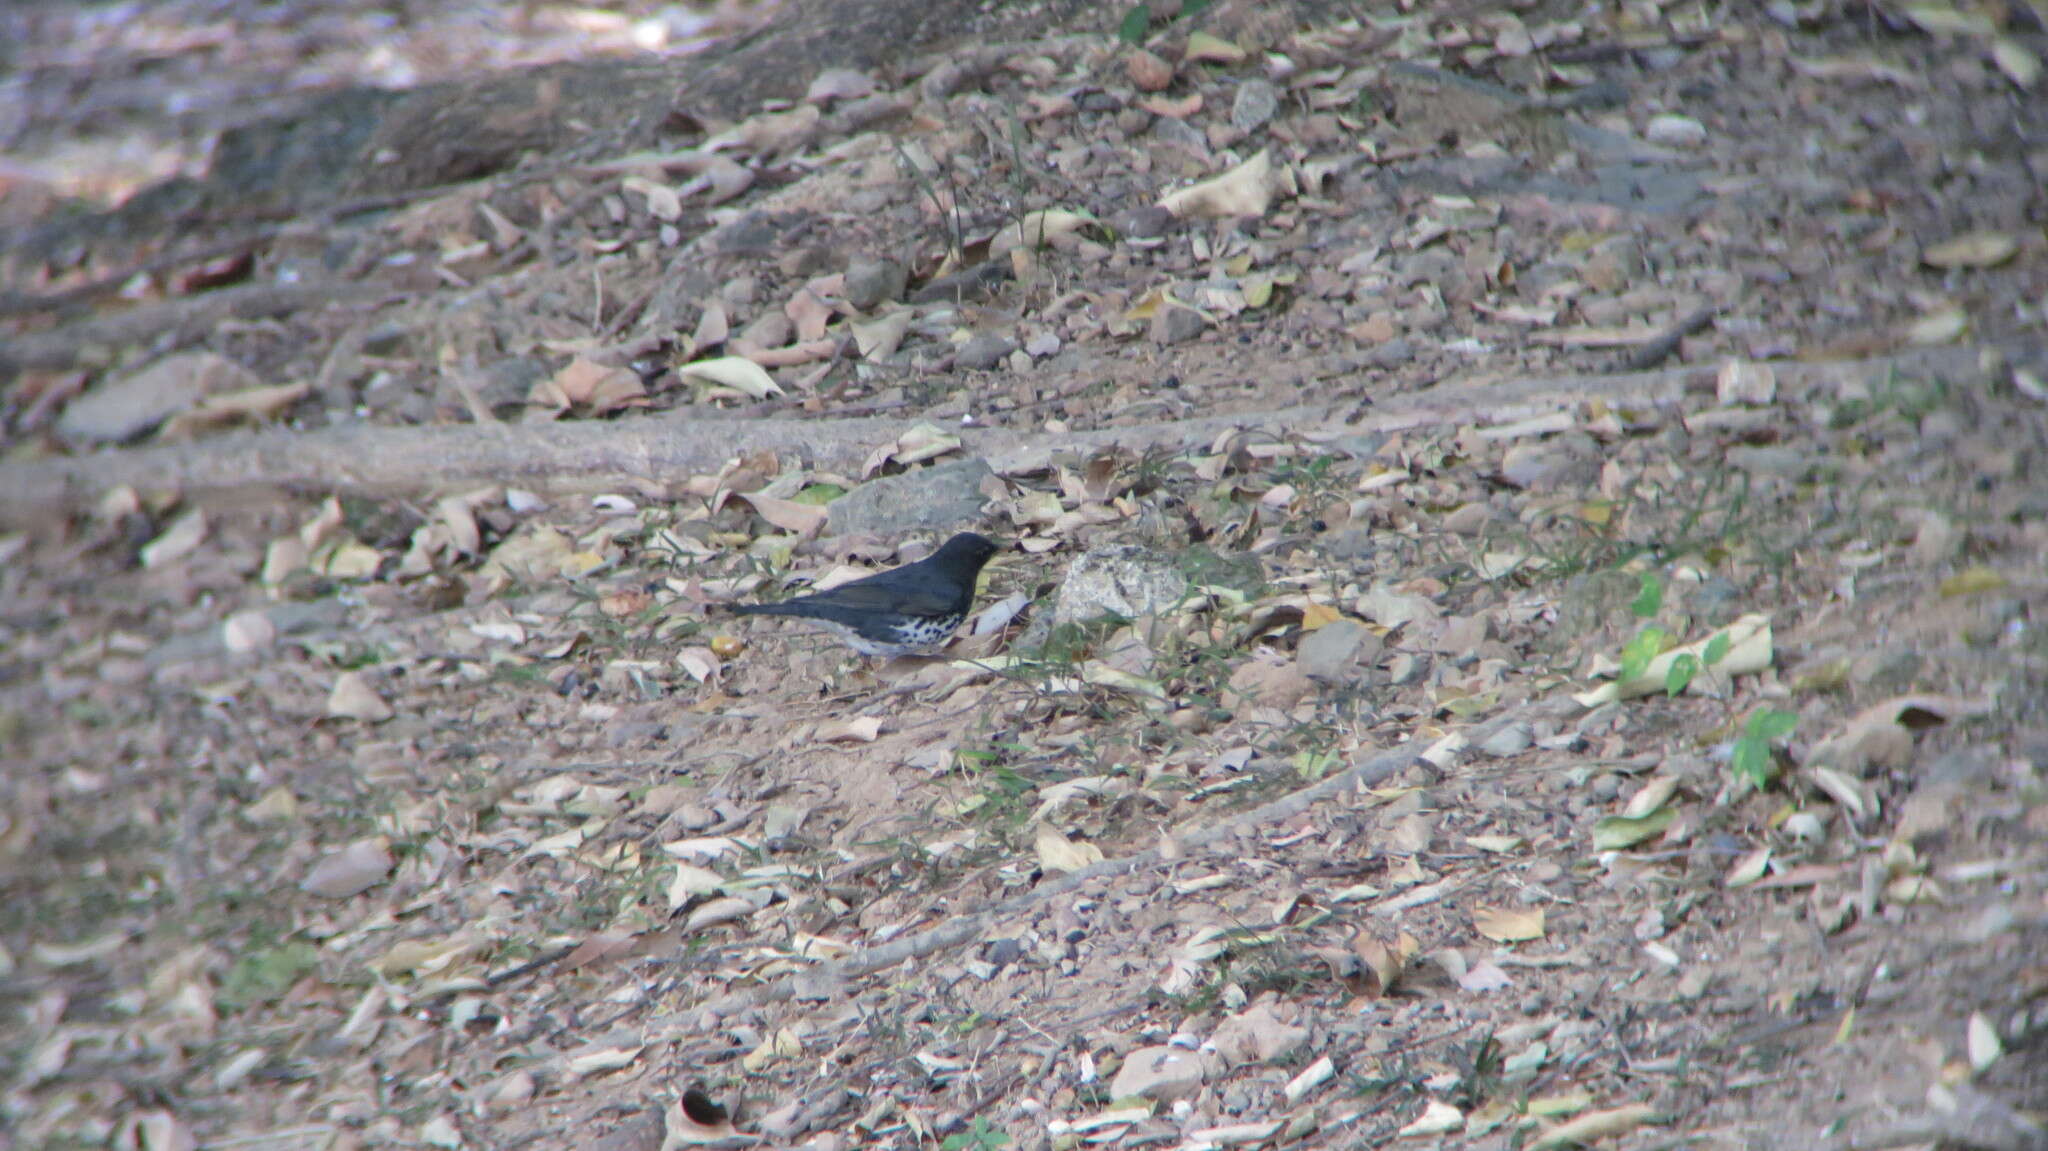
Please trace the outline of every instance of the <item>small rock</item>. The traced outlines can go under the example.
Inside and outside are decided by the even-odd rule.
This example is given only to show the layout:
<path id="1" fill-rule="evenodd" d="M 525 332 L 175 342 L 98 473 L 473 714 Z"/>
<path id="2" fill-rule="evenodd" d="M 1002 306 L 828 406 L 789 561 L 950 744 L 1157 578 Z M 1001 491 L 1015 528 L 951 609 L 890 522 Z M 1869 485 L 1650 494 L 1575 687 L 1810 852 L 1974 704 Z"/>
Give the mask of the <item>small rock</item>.
<path id="1" fill-rule="evenodd" d="M 1729 448 L 1724 455 L 1725 462 L 1737 469 L 1796 480 L 1804 477 L 1820 465 L 1821 460 L 1811 452 L 1804 449 L 1778 445 L 1758 445 L 1738 444 Z"/>
<path id="2" fill-rule="evenodd" d="M 1501 478 L 1518 488 L 1540 492 L 1555 491 L 1567 485 L 1578 471 L 1579 461 L 1569 452 L 1556 445 L 1537 443 L 1517 443 L 1504 453 L 1500 473 Z"/>
<path id="3" fill-rule="evenodd" d="M 1160 92 L 1170 85 L 1174 77 L 1174 67 L 1152 52 L 1141 49 L 1134 49 L 1125 57 L 1125 69 L 1132 82 L 1139 90 L 1147 92 Z"/>
<path id="4" fill-rule="evenodd" d="M 1269 1005 L 1262 1003 L 1253 1006 L 1241 1014 L 1224 1020 L 1211 1037 L 1211 1042 L 1227 1066 L 1238 1066 L 1256 1061 L 1269 1064 L 1285 1060 L 1310 1039 L 1310 1032 L 1307 1028 L 1281 1020 Z"/>
<path id="5" fill-rule="evenodd" d="M 395 321 L 387 321 L 374 325 L 364 336 L 361 348 L 363 354 L 375 356 L 393 356 L 401 353 L 406 343 L 409 329 Z"/>
<path id="6" fill-rule="evenodd" d="M 1201 1086 L 1205 1077 L 1203 1059 L 1197 1051 L 1169 1046 L 1156 1046 L 1134 1049 L 1126 1059 L 1113 1080 L 1110 1092 L 1112 1098 L 1142 1097 L 1162 1102 L 1169 1102 L 1193 1095 Z"/>
<path id="7" fill-rule="evenodd" d="M 1731 358 L 1724 362 L 1717 376 L 1716 387 L 1718 402 L 1722 405 L 1768 405 L 1775 400 L 1777 382 L 1774 370 L 1767 364 L 1760 364 L 1737 358 Z"/>
<path id="8" fill-rule="evenodd" d="M 1296 657 L 1297 666 L 1308 678 L 1329 682 L 1346 682 L 1356 679 L 1360 668 L 1379 655 L 1382 645 L 1378 636 L 1356 620 L 1340 619 L 1324 625 L 1301 640 Z"/>
<path id="9" fill-rule="evenodd" d="M 1705 127 L 1697 120 L 1687 116 L 1667 113 L 1653 117 L 1646 126 L 1645 137 L 1649 142 L 1663 146 L 1691 148 L 1697 147 L 1705 142 L 1707 135 Z"/>
<path id="10" fill-rule="evenodd" d="M 1240 703 L 1249 702 L 1283 710 L 1291 709 L 1314 691 L 1314 685 L 1295 663 L 1270 663 L 1255 659 L 1240 666 L 1228 681 L 1232 693 Z"/>
<path id="11" fill-rule="evenodd" d="M 1125 210 L 1114 215 L 1109 221 L 1111 229 L 1119 235 L 1137 239 L 1149 239 L 1163 236 L 1170 230 L 1177 218 L 1167 209 L 1155 203 Z"/>
<path id="12" fill-rule="evenodd" d="M 1388 683 L 1393 686 L 1406 686 L 1420 681 L 1427 670 L 1427 662 L 1423 658 L 1411 653 L 1397 653 L 1388 664 Z"/>
<path id="13" fill-rule="evenodd" d="M 986 500 L 979 487 L 992 474 L 986 461 L 975 456 L 868 481 L 828 505 L 828 524 L 832 534 L 869 534 L 890 538 L 917 530 L 950 530 L 974 522 Z"/>
<path id="14" fill-rule="evenodd" d="M 1408 362 L 1414 358 L 1415 352 L 1413 343 L 1406 336 L 1396 336 L 1373 349 L 1366 356 L 1366 361 L 1369 366 L 1381 368 L 1390 368 L 1397 367 Z"/>
<path id="15" fill-rule="evenodd" d="M 1170 555 L 1134 545 L 1117 545 L 1094 549 L 1073 561 L 1059 589 L 1052 618 L 1055 624 L 1086 622 L 1107 617 L 1130 619 L 1163 613 L 1178 603 L 1187 591 L 1187 580 Z"/>
<path id="16" fill-rule="evenodd" d="M 889 259 L 862 257 L 852 261 L 845 272 L 844 293 L 846 301 L 859 311 L 868 312 L 880 304 L 902 298 L 907 286 L 907 269 L 900 263 Z"/>
<path id="17" fill-rule="evenodd" d="M 73 442 L 112 443 L 125 442 L 151 430 L 170 417 L 191 408 L 208 395 L 257 387 L 262 382 L 242 366 L 212 352 L 188 352 L 165 357 L 126 377 L 94 387 L 67 405 L 55 424 L 60 435 Z"/>
<path id="18" fill-rule="evenodd" d="M 1471 502 L 1461 506 L 1443 518 L 1441 525 L 1446 532 L 1464 536 L 1475 536 L 1480 534 L 1492 518 L 1492 508 L 1484 502 Z"/>
<path id="19" fill-rule="evenodd" d="M 1262 127 L 1272 119 L 1279 109 L 1280 98 L 1278 89 L 1271 83 L 1262 79 L 1244 81 L 1238 88 L 1230 111 L 1230 123 L 1239 131 L 1247 135 Z"/>
<path id="20" fill-rule="evenodd" d="M 1162 346 L 1171 346 L 1197 337 L 1207 325 L 1207 320 L 1200 311 L 1182 304 L 1167 302 L 1162 304 L 1153 316 L 1150 327 L 1150 335 L 1153 342 Z"/>
<path id="21" fill-rule="evenodd" d="M 386 840 L 380 836 L 357 841 L 338 851 L 329 854 L 314 864 L 301 884 L 302 890 L 322 898 L 342 899 L 354 896 L 382 882 L 394 865 Z"/>
<path id="22" fill-rule="evenodd" d="M 1062 348 L 1062 342 L 1057 334 L 1050 331 L 1043 331 L 1032 336 L 1024 343 L 1024 351 L 1033 358 L 1040 359 L 1054 355 Z"/>
<path id="23" fill-rule="evenodd" d="M 1509 723 L 1485 738 L 1477 745 L 1482 753 L 1495 758 L 1508 758 L 1527 750 L 1533 743 L 1530 726 L 1523 723 Z"/>
<path id="24" fill-rule="evenodd" d="M 791 321 L 780 309 L 765 312 L 741 331 L 732 341 L 733 346 L 757 349 L 783 348 L 790 342 L 793 332 Z"/>
<path id="25" fill-rule="evenodd" d="M 978 332 L 959 348 L 954 359 L 959 366 L 972 370 L 983 371 L 993 369 L 1018 347 L 1015 341 L 999 333 L 991 332 Z"/>
<path id="26" fill-rule="evenodd" d="M 1208 156 L 1210 151 L 1208 139 L 1200 130 L 1183 120 L 1166 117 L 1160 117 L 1153 122 L 1148 134 L 1152 137 L 1167 145 L 1181 148 L 1196 156 Z"/>

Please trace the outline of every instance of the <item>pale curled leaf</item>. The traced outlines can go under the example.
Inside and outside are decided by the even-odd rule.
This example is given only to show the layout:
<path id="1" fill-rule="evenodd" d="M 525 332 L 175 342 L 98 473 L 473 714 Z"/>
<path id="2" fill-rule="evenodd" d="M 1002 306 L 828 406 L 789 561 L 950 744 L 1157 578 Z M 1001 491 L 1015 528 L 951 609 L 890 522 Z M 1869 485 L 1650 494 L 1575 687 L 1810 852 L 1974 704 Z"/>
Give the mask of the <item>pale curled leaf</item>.
<path id="1" fill-rule="evenodd" d="M 379 724 L 392 718 L 396 713 L 369 684 L 367 680 L 360 672 L 348 671 L 339 676 L 330 692 L 326 705 L 326 714 L 335 718 L 355 719 Z"/>
<path id="2" fill-rule="evenodd" d="M 1103 861 L 1104 856 L 1099 847 L 1089 843 L 1076 843 L 1050 825 L 1040 824 L 1035 839 L 1035 848 L 1042 867 L 1049 871 L 1072 872 Z"/>
<path id="3" fill-rule="evenodd" d="M 703 360 L 683 366 L 677 370 L 680 377 L 731 389 L 756 399 L 764 399 L 769 396 L 783 394 L 783 390 L 766 370 L 747 358 L 739 356 L 727 356 Z"/>
<path id="4" fill-rule="evenodd" d="M 1932 267 L 1947 269 L 1960 268 L 1985 268 L 1997 266 L 2009 260 L 2018 253 L 2020 246 L 2018 239 L 2010 233 L 1986 230 L 1978 230 L 1960 234 L 1926 248 L 1922 254 L 1922 261 Z"/>
<path id="5" fill-rule="evenodd" d="M 1283 168 L 1276 171 L 1268 151 L 1262 150 L 1255 156 L 1220 176 L 1170 193 L 1160 199 L 1160 206 L 1177 217 L 1230 218 L 1246 216 L 1263 217 L 1277 197 L 1294 195 L 1296 187 L 1290 170 Z"/>
<path id="6" fill-rule="evenodd" d="M 1483 935 L 1498 942 L 1521 942 L 1541 938 L 1545 931 L 1545 913 L 1543 908 L 1516 909 L 1480 907 L 1474 909 L 1472 916 L 1475 928 Z"/>
<path id="7" fill-rule="evenodd" d="M 1658 1112 L 1648 1105 L 1636 1104 L 1607 1110 L 1591 1112 L 1545 1131 L 1530 1144 L 1531 1151 L 1547 1151 L 1591 1143 L 1600 1139 L 1627 1133 L 1642 1125 L 1656 1120 Z"/>
<path id="8" fill-rule="evenodd" d="M 580 1078 L 629 1066 L 640 1056 L 643 1046 L 610 1047 L 584 1051 L 570 1057 L 565 1064 L 565 1069 L 570 1076 Z"/>

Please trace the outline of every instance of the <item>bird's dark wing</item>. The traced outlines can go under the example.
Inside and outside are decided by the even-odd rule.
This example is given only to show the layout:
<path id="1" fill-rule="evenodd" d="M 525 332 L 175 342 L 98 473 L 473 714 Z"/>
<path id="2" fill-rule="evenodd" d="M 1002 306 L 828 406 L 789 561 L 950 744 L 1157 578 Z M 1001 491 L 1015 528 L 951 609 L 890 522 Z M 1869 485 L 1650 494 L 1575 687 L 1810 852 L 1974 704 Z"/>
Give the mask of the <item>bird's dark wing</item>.
<path id="1" fill-rule="evenodd" d="M 921 579 L 899 581 L 888 578 L 899 574 L 893 570 L 787 602 L 793 605 L 825 607 L 861 612 L 887 612 L 916 617 L 940 617 L 950 614 L 961 614 L 971 603 L 972 588 L 967 589 L 968 604 L 960 603 L 961 597 L 942 585 L 935 586 L 928 574 Z"/>

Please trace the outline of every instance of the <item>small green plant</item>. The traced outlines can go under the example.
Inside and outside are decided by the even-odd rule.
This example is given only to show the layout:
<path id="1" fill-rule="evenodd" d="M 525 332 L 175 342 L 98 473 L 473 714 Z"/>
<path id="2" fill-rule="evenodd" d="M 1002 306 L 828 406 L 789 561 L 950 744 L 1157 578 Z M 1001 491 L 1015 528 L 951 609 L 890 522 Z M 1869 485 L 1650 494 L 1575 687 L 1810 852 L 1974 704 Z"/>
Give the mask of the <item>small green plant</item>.
<path id="1" fill-rule="evenodd" d="M 1118 28 L 1118 39 L 1123 43 L 1134 46 L 1142 45 L 1152 24 L 1153 14 L 1149 4 L 1141 2 L 1127 10 Z M 1184 0 L 1176 19 L 1190 20 L 1198 16 L 1212 4 L 1214 0 Z"/>
<path id="2" fill-rule="evenodd" d="M 985 1117 L 977 1116 L 971 1128 L 947 1136 L 940 1145 L 943 1151 L 996 1151 L 1012 1143 L 1007 1134 L 991 1125 Z"/>
<path id="3" fill-rule="evenodd" d="M 1797 717 L 1795 713 L 1764 707 L 1751 712 L 1733 748 L 1730 761 L 1731 772 L 1738 780 L 1761 790 L 1769 785 L 1777 773 L 1771 747 L 1772 742 L 1790 735 L 1796 729 Z"/>

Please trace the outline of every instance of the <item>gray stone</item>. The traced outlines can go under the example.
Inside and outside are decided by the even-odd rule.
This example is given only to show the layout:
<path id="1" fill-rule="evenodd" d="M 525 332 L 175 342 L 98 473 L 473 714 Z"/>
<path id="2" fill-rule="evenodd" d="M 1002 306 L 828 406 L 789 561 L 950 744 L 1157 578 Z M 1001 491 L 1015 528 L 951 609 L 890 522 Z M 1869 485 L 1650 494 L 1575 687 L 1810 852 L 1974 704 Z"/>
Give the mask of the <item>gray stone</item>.
<path id="1" fill-rule="evenodd" d="M 1677 114 L 1662 114 L 1652 118 L 1646 127 L 1645 138 L 1651 143 L 1670 147 L 1693 148 L 1700 146 L 1707 140 L 1707 130 L 1697 119 Z"/>
<path id="2" fill-rule="evenodd" d="M 979 332 L 972 336 L 956 353 L 955 361 L 960 367 L 979 371 L 993 369 L 1018 348 L 1016 342 L 1008 337 L 996 332 Z"/>
<path id="3" fill-rule="evenodd" d="M 191 408 L 208 395 L 260 386 L 260 380 L 239 365 L 212 352 L 196 351 L 167 356 L 124 378 L 97 386 L 67 405 L 56 424 L 60 436 L 75 442 L 100 443 L 124 442 L 146 433 L 170 417 Z"/>
<path id="4" fill-rule="evenodd" d="M 1139 1097 L 1166 1102 L 1191 1096 L 1199 1090 L 1205 1078 L 1205 1061 L 1198 1051 L 1170 1046 L 1142 1047 L 1129 1054 L 1113 1080 L 1110 1093 L 1116 1099 Z"/>
<path id="5" fill-rule="evenodd" d="M 1127 209 L 1114 215 L 1109 221 L 1111 229 L 1119 235 L 1136 239 L 1149 239 L 1164 236 L 1172 227 L 1176 218 L 1169 210 L 1156 204 Z"/>
<path id="6" fill-rule="evenodd" d="M 861 257 L 852 261 L 845 274 L 845 297 L 852 306 L 864 312 L 871 310 L 880 304 L 900 299 L 907 288 L 907 271 L 901 263 L 889 259 Z"/>
<path id="7" fill-rule="evenodd" d="M 1346 682 L 1357 679 L 1361 667 L 1375 660 L 1383 648 L 1380 638 L 1359 622 L 1348 619 L 1340 619 L 1326 624 L 1302 639 L 1297 652 L 1297 666 L 1309 678 L 1329 682 Z"/>
<path id="8" fill-rule="evenodd" d="M 1397 336 L 1367 352 L 1366 359 L 1370 366 L 1382 368 L 1390 368 L 1402 365 L 1414 358 L 1415 352 L 1414 345 L 1407 337 Z"/>
<path id="9" fill-rule="evenodd" d="M 1280 97 L 1278 89 L 1271 83 L 1262 79 L 1250 79 L 1238 86 L 1230 114 L 1230 123 L 1239 131 L 1248 135 L 1262 127 L 1272 119 L 1279 109 Z"/>
<path id="10" fill-rule="evenodd" d="M 1131 619 L 1164 612 L 1179 603 L 1189 587 L 1186 578 L 1169 554 L 1134 545 L 1114 545 L 1095 549 L 1076 559 L 1070 566 L 1057 595 L 1053 617 L 1054 624 L 1085 622 L 1108 617 Z"/>
<path id="11" fill-rule="evenodd" d="M 992 473 L 985 460 L 973 457 L 866 482 L 828 506 L 828 524 L 833 534 L 868 534 L 888 538 L 919 530 L 951 530 L 966 527 L 978 518 L 986 499 L 979 486 Z"/>
<path id="12" fill-rule="evenodd" d="M 1207 325 L 1207 320 L 1200 311 L 1182 304 L 1163 302 L 1154 315 L 1150 327 L 1150 334 L 1154 343 L 1164 346 L 1179 344 L 1198 336 Z"/>
<path id="13" fill-rule="evenodd" d="M 1495 758 L 1507 758 L 1528 750 L 1533 741 L 1530 725 L 1518 722 L 1510 722 L 1483 738 L 1478 745 L 1482 753 Z"/>

